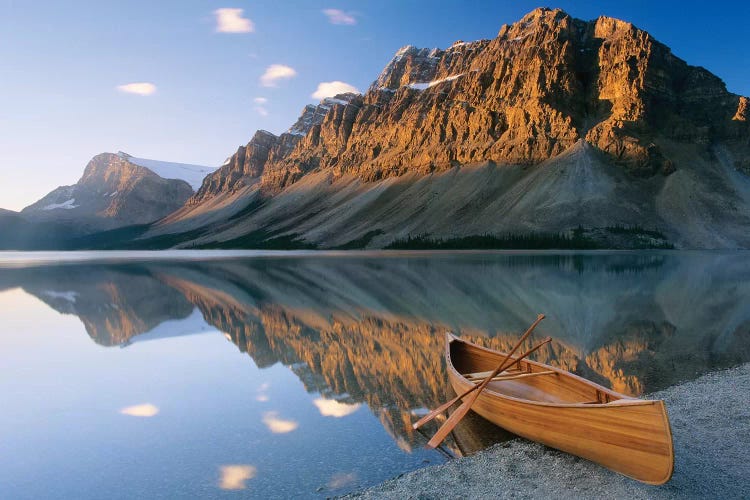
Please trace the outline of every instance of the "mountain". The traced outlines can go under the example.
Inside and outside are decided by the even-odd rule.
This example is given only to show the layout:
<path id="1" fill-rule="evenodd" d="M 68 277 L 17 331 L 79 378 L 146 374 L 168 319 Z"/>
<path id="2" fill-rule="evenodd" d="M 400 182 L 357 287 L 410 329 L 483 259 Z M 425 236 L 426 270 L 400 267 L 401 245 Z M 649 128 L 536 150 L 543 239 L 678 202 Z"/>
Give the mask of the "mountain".
<path id="1" fill-rule="evenodd" d="M 165 241 L 187 247 L 383 247 L 406 238 L 464 238 L 480 235 L 574 234 L 602 246 L 675 246 L 679 248 L 750 248 L 750 129 L 747 119 L 748 98 L 729 93 L 721 80 L 703 68 L 688 65 L 649 34 L 624 21 L 606 17 L 590 21 L 576 20 L 561 10 L 537 9 L 516 23 L 503 26 L 495 39 L 455 43 L 446 50 L 405 47 L 399 50 L 363 96 L 348 93 L 305 108 L 299 121 L 280 137 L 261 130 L 206 181 L 184 207 L 150 227 L 135 245 Z"/>
<path id="2" fill-rule="evenodd" d="M 33 222 L 44 222 L 66 225 L 74 229 L 75 234 L 85 234 L 129 225 L 150 223 L 178 209 L 191 197 L 206 175 L 213 172 L 214 168 L 142 159 L 121 152 L 116 154 L 108 153 L 99 154 L 88 163 L 80 180 L 75 185 L 58 187 L 38 201 L 23 209 L 21 213 L 25 218 Z"/>
<path id="3" fill-rule="evenodd" d="M 41 221 L 32 221 L 23 214 L 5 209 L 0 209 L 0 250 L 22 250 L 26 249 L 43 250 L 50 250 L 62 248 L 62 242 L 68 241 L 69 236 L 77 231 L 72 225 Z"/>

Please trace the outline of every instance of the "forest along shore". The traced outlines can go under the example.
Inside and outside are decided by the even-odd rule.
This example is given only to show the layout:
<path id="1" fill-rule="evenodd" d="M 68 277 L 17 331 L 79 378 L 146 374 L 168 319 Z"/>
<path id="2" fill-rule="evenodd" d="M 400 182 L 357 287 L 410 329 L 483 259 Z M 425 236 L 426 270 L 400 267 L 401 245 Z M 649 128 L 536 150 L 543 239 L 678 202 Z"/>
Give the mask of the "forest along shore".
<path id="1" fill-rule="evenodd" d="M 671 498 L 750 498 L 750 462 L 746 459 L 750 446 L 750 407 L 747 403 L 747 396 L 750 392 L 750 363 L 732 369 L 715 372 L 647 396 L 651 399 L 662 399 L 666 402 L 672 428 L 675 452 L 675 470 L 671 481 L 661 486 L 649 486 L 617 474 L 588 461 L 521 439 L 496 445 L 473 456 L 454 460 L 445 464 L 422 469 L 403 475 L 372 488 L 350 494 L 349 498 L 421 498 L 600 498 L 666 499 Z"/>

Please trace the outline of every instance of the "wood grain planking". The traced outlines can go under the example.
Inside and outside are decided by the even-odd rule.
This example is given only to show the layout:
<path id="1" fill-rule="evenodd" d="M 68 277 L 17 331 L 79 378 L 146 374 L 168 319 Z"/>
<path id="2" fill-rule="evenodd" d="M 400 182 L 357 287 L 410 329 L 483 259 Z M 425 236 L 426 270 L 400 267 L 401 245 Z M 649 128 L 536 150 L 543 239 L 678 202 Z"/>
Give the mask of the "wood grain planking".
<path id="1" fill-rule="evenodd" d="M 479 415 L 506 429 L 521 436 L 593 461 L 622 474 L 650 484 L 662 484 L 670 479 L 673 469 L 673 449 L 671 433 L 664 403 L 660 401 L 646 401 L 624 396 L 580 377 L 541 363 L 523 360 L 520 364 L 523 369 L 529 366 L 532 371 L 555 371 L 558 376 L 536 377 L 504 382 L 492 382 L 472 407 Z M 454 358 L 461 358 L 458 364 L 472 372 L 482 371 L 482 367 L 500 358 L 502 354 L 467 343 L 450 335 L 446 349 L 449 377 L 454 388 L 459 394 L 474 384 L 457 371 L 452 362 Z M 614 403 L 589 403 L 593 400 L 603 400 L 606 395 Z M 513 396 L 501 393 L 513 384 Z"/>

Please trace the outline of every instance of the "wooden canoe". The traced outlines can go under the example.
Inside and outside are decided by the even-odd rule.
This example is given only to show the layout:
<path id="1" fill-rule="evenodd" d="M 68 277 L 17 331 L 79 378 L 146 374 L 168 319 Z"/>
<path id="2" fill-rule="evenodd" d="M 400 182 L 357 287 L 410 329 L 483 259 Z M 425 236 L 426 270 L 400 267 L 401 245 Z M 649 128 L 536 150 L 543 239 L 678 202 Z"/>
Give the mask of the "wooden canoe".
<path id="1" fill-rule="evenodd" d="M 517 435 L 590 460 L 619 473 L 643 482 L 656 485 L 666 483 L 672 476 L 674 459 L 671 430 L 664 402 L 660 400 L 644 400 L 628 397 L 558 368 L 529 360 L 520 360 L 490 382 L 471 408 L 487 420 Z M 501 362 L 506 355 L 465 341 L 449 333 L 446 344 L 446 356 L 448 375 L 454 390 L 459 394 L 479 383 Z"/>

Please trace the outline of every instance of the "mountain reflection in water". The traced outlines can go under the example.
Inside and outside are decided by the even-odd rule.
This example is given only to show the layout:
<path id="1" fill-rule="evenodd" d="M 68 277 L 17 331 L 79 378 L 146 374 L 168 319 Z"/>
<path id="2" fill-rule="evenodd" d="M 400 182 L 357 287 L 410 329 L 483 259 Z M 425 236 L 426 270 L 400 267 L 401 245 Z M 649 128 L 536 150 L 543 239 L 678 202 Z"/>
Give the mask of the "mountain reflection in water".
<path id="1" fill-rule="evenodd" d="M 536 336 L 551 335 L 554 341 L 536 354 L 536 359 L 567 369 L 626 394 L 641 395 L 712 370 L 750 360 L 750 261 L 744 254 L 676 253 L 628 253 L 572 255 L 493 253 L 425 255 L 382 254 L 376 257 L 328 255 L 179 262 L 84 263 L 0 269 L 0 290 L 21 287 L 61 313 L 79 316 L 92 340 L 104 346 L 124 346 L 146 340 L 199 333 L 209 325 L 221 331 L 261 369 L 279 362 L 291 368 L 309 392 L 321 394 L 315 402 L 322 414 L 345 415 L 366 403 L 400 447 L 407 450 L 424 441 L 409 427 L 416 414 L 436 406 L 450 397 L 443 357 L 444 331 L 449 330 L 494 349 L 506 350 L 540 311 L 547 315 Z M 464 428 L 464 436 L 455 439 L 481 447 L 482 441 Z M 271 414 L 267 424 L 282 432 L 288 423 Z"/>

